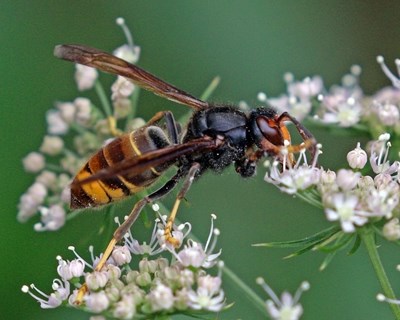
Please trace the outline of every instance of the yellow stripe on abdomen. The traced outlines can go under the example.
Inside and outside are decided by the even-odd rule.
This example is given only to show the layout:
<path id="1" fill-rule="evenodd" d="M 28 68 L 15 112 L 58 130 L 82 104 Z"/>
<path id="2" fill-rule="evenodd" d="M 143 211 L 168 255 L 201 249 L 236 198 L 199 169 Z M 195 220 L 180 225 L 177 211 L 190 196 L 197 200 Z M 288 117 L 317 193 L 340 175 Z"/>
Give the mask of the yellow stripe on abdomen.
<path id="1" fill-rule="evenodd" d="M 110 202 L 110 199 L 102 185 L 98 181 L 94 181 L 92 182 L 86 183 L 81 185 L 81 187 L 88 196 L 97 204 L 106 204 Z M 77 175 L 76 180 L 81 181 L 91 176 L 91 173 L 87 171 L 83 168 Z"/>

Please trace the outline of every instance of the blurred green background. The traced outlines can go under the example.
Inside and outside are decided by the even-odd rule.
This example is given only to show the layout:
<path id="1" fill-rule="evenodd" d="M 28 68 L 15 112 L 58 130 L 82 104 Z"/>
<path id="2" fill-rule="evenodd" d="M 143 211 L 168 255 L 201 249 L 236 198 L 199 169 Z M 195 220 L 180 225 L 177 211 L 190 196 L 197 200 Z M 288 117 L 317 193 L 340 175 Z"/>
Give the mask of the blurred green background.
<path id="1" fill-rule="evenodd" d="M 87 319 L 88 315 L 70 309 L 41 310 L 36 302 L 20 291 L 20 286 L 33 282 L 48 293 L 52 280 L 56 275 L 56 254 L 71 258 L 66 246 L 74 244 L 81 253 L 92 243 L 99 251 L 107 240 L 94 236 L 104 221 L 105 212 L 83 214 L 56 233 L 37 233 L 33 231 L 33 221 L 23 225 L 16 222 L 16 207 L 19 197 L 33 181 L 33 177 L 23 171 L 20 159 L 40 146 L 45 130 L 45 113 L 55 102 L 72 100 L 78 95 L 72 76 L 73 66 L 53 58 L 52 53 L 55 43 L 82 43 L 111 51 L 125 41 L 122 33 L 115 24 L 115 17 L 123 16 L 133 32 L 136 43 L 142 47 L 140 66 L 198 96 L 215 75 L 221 76 L 222 82 L 213 96 L 214 100 L 236 103 L 243 99 L 255 105 L 257 92 L 264 91 L 271 97 L 285 91 L 282 74 L 290 70 L 298 79 L 320 73 L 328 86 L 338 81 L 354 62 L 362 66 L 361 84 L 367 93 L 389 84 L 375 61 L 376 54 L 383 54 L 391 67 L 395 58 L 399 57 L 400 31 L 400 3 L 371 1 L 145 1 L 0 1 L 0 50 L 1 190 L 2 207 L 1 238 L 1 319 Z M 207 174 L 193 187 L 188 196 L 189 204 L 181 210 L 181 219 L 191 221 L 195 233 L 204 239 L 208 231 L 210 213 L 218 214 L 217 224 L 221 231 L 219 244 L 223 249 L 223 259 L 239 276 L 265 298 L 264 292 L 255 284 L 256 277 L 262 276 L 278 293 L 285 289 L 293 292 L 305 278 L 311 283 L 311 289 L 302 299 L 305 319 L 392 319 L 388 306 L 375 301 L 375 296 L 380 289 L 367 256 L 362 248 L 354 256 L 338 255 L 326 271 L 319 273 L 318 268 L 324 256 L 314 252 L 291 260 L 282 259 L 289 251 L 250 247 L 254 243 L 301 238 L 328 226 L 322 213 L 295 199 L 291 199 L 263 181 L 264 170 L 260 167 L 258 177 L 244 182 L 231 169 L 220 176 Z M 323 131 L 311 128 L 324 147 L 321 165 L 335 169 L 343 164 L 346 153 L 360 138 L 333 137 Z M 226 281 L 224 285 L 229 302 L 236 302 L 231 310 L 220 315 L 220 319 L 260 319 L 264 318 L 235 286 Z M 157 110 L 171 109 L 180 116 L 186 109 L 143 92 L 140 97 L 139 112 L 146 120 Z M 400 260 L 400 252 L 396 246 L 385 245 L 380 250 L 389 275 L 399 294 L 400 275 L 394 271 Z M 110 84 L 112 77 L 102 76 L 103 81 Z M 173 200 L 171 195 L 164 203 L 168 206 Z"/>

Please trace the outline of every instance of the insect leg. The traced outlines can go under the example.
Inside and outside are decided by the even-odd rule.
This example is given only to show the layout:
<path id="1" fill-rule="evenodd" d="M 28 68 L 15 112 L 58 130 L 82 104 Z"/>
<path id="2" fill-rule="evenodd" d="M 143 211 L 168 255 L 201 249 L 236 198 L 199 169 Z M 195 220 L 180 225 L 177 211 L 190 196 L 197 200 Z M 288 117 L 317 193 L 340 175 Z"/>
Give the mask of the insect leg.
<path id="1" fill-rule="evenodd" d="M 147 122 L 146 126 L 156 124 L 163 118 L 165 118 L 165 121 L 168 134 L 170 139 L 173 144 L 178 144 L 179 142 L 179 134 L 177 124 L 171 111 L 159 111 Z"/>
<path id="2" fill-rule="evenodd" d="M 172 233 L 173 223 L 174 223 L 181 200 L 183 199 L 190 188 L 194 180 L 195 175 L 197 174 L 200 168 L 200 163 L 194 163 L 190 168 L 188 174 L 184 183 L 179 193 L 178 194 L 164 230 L 164 234 L 165 240 L 173 245 L 174 247 L 178 247 L 180 244 L 179 240 L 173 237 Z"/>
<path id="3" fill-rule="evenodd" d="M 175 187 L 181 178 L 186 173 L 180 171 L 175 175 L 159 189 L 151 194 L 140 200 L 136 203 L 131 212 L 127 218 L 116 230 L 113 235 L 112 239 L 109 243 L 101 258 L 93 271 L 100 271 L 103 267 L 110 256 L 116 244 L 123 239 L 124 236 L 136 220 L 145 205 L 165 196 L 167 194 Z M 88 292 L 88 288 L 85 282 L 79 289 L 75 302 L 78 305 L 82 303 L 84 295 Z"/>
<path id="4" fill-rule="evenodd" d="M 305 145 L 294 146 L 290 146 L 294 149 L 293 150 L 288 152 L 298 152 L 305 147 L 306 148 L 310 151 L 312 159 L 311 161 L 313 162 L 315 157 L 316 157 L 316 141 L 314 137 L 311 132 L 306 129 L 300 122 L 288 113 L 284 111 L 279 117 L 277 121 L 280 123 L 284 121 L 288 121 L 292 122 L 295 126 L 300 135 L 303 139 Z"/>
<path id="5" fill-rule="evenodd" d="M 118 136 L 122 135 L 122 131 L 117 128 L 117 121 L 115 117 L 111 115 L 107 117 L 107 121 L 108 127 L 110 131 L 110 132 L 114 137 L 118 137 Z"/>

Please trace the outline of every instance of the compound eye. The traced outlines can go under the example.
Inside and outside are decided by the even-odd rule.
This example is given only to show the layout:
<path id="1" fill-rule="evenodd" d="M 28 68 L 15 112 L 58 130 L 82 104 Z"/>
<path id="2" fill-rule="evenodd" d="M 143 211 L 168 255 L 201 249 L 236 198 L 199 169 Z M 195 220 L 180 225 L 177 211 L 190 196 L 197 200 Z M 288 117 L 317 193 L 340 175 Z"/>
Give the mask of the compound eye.
<path id="1" fill-rule="evenodd" d="M 283 145 L 283 140 L 282 135 L 276 123 L 276 122 L 271 119 L 264 117 L 258 117 L 256 121 L 259 128 L 259 129 L 265 138 L 270 142 L 275 145 Z"/>

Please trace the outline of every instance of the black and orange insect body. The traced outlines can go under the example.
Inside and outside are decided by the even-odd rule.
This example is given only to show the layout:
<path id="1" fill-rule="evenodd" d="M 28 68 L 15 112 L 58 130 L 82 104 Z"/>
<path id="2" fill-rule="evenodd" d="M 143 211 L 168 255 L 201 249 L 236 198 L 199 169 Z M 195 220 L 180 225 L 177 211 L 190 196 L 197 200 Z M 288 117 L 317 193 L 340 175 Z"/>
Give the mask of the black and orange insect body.
<path id="1" fill-rule="evenodd" d="M 253 176 L 256 171 L 256 164 L 262 158 L 269 155 L 275 157 L 283 163 L 284 159 L 294 163 L 293 153 L 305 148 L 309 149 L 313 160 L 316 155 L 316 142 L 312 134 L 294 118 L 285 112 L 279 115 L 271 107 L 261 107 L 248 112 L 243 112 L 232 106 L 212 104 L 198 99 L 136 66 L 100 50 L 79 45 L 62 45 L 56 47 L 54 52 L 57 57 L 99 69 L 106 72 L 123 76 L 143 88 L 165 98 L 190 107 L 194 110 L 192 117 L 182 133 L 177 130 L 178 126 L 170 111 L 158 112 L 143 128 L 118 137 L 93 156 L 75 178 L 71 186 L 71 208 L 82 208 L 102 205 L 127 196 L 153 184 L 164 171 L 172 165 L 176 165 L 178 171 L 161 188 L 137 202 L 126 220 L 114 233 L 113 237 L 96 268 L 100 270 L 110 255 L 116 243 L 120 241 L 135 221 L 145 205 L 163 197 L 173 189 L 181 179 L 185 179 L 165 228 L 165 239 L 175 246 L 179 244 L 172 234 L 172 227 L 180 202 L 196 177 L 208 170 L 219 172 L 233 163 L 237 172 L 243 177 Z M 290 145 L 291 137 L 285 125 L 286 121 L 293 122 L 304 143 L 300 145 Z M 87 287 L 83 285 L 78 295 L 78 303 L 82 300 Z M 165 130 L 158 124 L 162 119 L 165 123 Z M 284 148 L 287 155 L 281 154 Z"/>
<path id="2" fill-rule="evenodd" d="M 128 171 L 123 174 L 115 175 L 107 177 L 84 184 L 80 184 L 79 181 L 83 181 L 89 177 L 94 175 L 103 170 L 107 170 L 114 167 L 123 161 L 140 157 L 144 154 L 161 149 L 171 145 L 171 141 L 162 129 L 154 125 L 150 125 L 139 129 L 130 133 L 119 136 L 105 146 L 92 156 L 76 176 L 71 185 L 71 208 L 76 209 L 99 206 L 118 200 L 142 190 L 155 182 L 165 170 L 173 164 L 173 162 L 166 162 L 150 168 L 136 174 L 132 174 Z"/>

